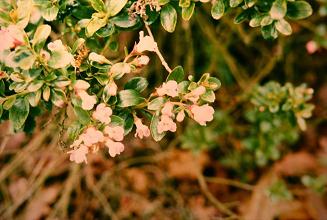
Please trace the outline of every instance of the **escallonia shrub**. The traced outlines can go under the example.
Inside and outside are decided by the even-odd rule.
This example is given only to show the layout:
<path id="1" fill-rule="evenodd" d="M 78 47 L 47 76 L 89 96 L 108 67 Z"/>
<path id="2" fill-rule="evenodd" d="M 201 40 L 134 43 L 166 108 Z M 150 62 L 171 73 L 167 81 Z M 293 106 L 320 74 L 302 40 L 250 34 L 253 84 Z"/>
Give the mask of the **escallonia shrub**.
<path id="1" fill-rule="evenodd" d="M 46 112 L 56 112 L 64 115 L 65 120 L 70 119 L 69 124 L 63 128 L 71 144 L 68 152 L 71 161 L 78 163 L 87 162 L 87 155 L 96 152 L 101 148 L 108 148 L 110 156 L 114 157 L 124 150 L 123 138 L 132 131 L 137 139 L 152 136 L 155 141 L 159 141 L 169 132 L 175 132 L 177 128 L 176 122 L 182 122 L 187 116 L 203 127 L 214 118 L 215 91 L 221 87 L 220 81 L 208 73 L 203 73 L 199 80 L 183 71 L 183 67 L 179 66 L 171 69 L 165 60 L 151 31 L 150 25 L 155 25 L 158 19 L 166 32 L 174 32 L 179 13 L 184 21 L 191 19 L 195 9 L 203 5 L 211 7 L 212 18 L 219 19 L 230 11 L 241 12 L 235 18 L 235 24 L 249 19 L 250 27 L 260 27 L 263 37 L 269 39 L 277 38 L 279 32 L 285 35 L 291 34 L 292 30 L 287 20 L 306 18 L 312 14 L 311 6 L 305 1 L 275 0 L 264 1 L 242 0 L 203 0 L 199 1 L 191 0 L 172 1 L 168 0 L 70 0 L 20 0 L 16 1 L 0 1 L 0 112 L 1 120 L 11 120 L 14 131 L 22 130 L 32 132 L 35 117 Z M 142 71 L 150 64 L 149 52 L 157 55 L 163 67 L 168 73 L 165 81 L 150 91 L 147 78 L 134 75 Z M 106 50 L 117 50 L 118 44 L 116 40 L 120 32 L 135 30 L 139 33 L 139 39 L 131 50 L 125 49 L 125 56 L 119 59 L 112 59 L 105 56 Z M 304 118 L 310 116 L 296 109 L 297 121 L 301 127 L 305 126 Z M 262 102 L 260 108 L 276 109 L 270 103 Z M 287 102 L 281 108 L 293 108 L 293 102 Z M 258 89 L 258 95 L 265 96 Z M 144 26 L 147 32 L 140 30 Z M 130 79 L 125 82 L 126 75 Z M 105 43 L 99 46 L 99 41 Z M 259 104 L 261 99 L 257 98 Z"/>

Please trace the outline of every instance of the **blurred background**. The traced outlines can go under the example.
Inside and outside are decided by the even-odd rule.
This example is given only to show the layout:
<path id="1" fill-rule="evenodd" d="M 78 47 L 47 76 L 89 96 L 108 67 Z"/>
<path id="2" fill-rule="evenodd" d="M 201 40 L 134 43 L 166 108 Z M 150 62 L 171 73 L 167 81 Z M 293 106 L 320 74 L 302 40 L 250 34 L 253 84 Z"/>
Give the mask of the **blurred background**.
<path id="1" fill-rule="evenodd" d="M 211 18 L 209 6 L 197 7 L 195 15 L 187 22 L 180 19 L 173 34 L 166 33 L 159 25 L 152 25 L 155 38 L 170 66 L 183 65 L 185 72 L 198 78 L 207 71 L 221 80 L 222 86 L 216 94 L 215 119 L 204 128 L 188 120 L 178 126 L 178 131 L 156 144 L 151 138 L 141 140 L 135 139 L 131 134 L 125 138 L 125 152 L 118 157 L 112 158 L 101 152 L 90 155 L 87 164 L 78 165 L 70 162 L 58 128 L 49 121 L 49 115 L 39 119 L 34 134 L 11 134 L 9 122 L 3 122 L 0 126 L 0 219 L 117 219 L 198 219 L 295 220 L 327 220 L 327 199 L 326 195 L 327 171 L 327 0 L 311 1 L 314 12 L 308 19 L 292 22 L 293 35 L 287 37 L 281 36 L 275 40 L 264 40 L 259 29 L 249 27 L 247 22 L 237 25 L 232 22 L 235 16 L 232 11 L 217 22 Z M 254 91 L 260 85 L 265 89 L 276 89 L 290 82 L 295 88 L 303 83 L 314 90 L 313 98 L 309 102 L 315 105 L 312 117 L 308 120 L 306 130 L 302 131 L 295 125 L 281 116 L 271 113 L 264 114 L 256 109 Z M 153 55 L 149 66 L 139 74 L 147 77 L 153 90 L 166 76 L 159 59 Z M 118 45 L 110 44 L 118 50 L 109 50 L 105 56 L 120 59 L 125 45 L 133 46 L 138 37 L 137 32 L 125 32 L 117 36 Z M 280 84 L 265 84 L 276 81 Z"/>

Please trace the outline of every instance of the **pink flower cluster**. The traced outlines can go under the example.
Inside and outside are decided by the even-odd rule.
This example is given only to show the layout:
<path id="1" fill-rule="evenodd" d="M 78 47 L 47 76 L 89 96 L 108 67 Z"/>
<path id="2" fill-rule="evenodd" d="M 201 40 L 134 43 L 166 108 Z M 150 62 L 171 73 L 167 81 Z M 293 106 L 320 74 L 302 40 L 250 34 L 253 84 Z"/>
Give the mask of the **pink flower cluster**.
<path id="1" fill-rule="evenodd" d="M 114 157 L 124 151 L 124 145 L 119 141 L 122 141 L 124 136 L 124 129 L 119 126 L 109 126 L 109 125 L 104 128 L 103 132 L 99 130 L 92 126 L 86 129 L 79 137 L 70 147 L 75 148 L 67 153 L 70 154 L 70 160 L 79 163 L 83 163 L 83 162 L 87 163 L 87 154 L 91 152 L 96 152 L 100 146 L 104 146 L 108 148 L 110 157 Z"/>
<path id="2" fill-rule="evenodd" d="M 201 125 L 206 125 L 206 123 L 213 120 L 214 108 L 208 105 L 209 104 L 199 105 L 198 102 L 201 95 L 205 94 L 206 88 L 200 85 L 188 93 L 183 95 L 183 99 L 186 100 L 191 101 L 193 104 L 190 105 L 185 103 L 179 102 L 169 102 L 171 101 L 166 102 L 161 110 L 161 114 L 159 122 L 157 127 L 158 133 L 162 133 L 167 131 L 176 132 L 176 124 L 174 121 L 175 115 L 174 110 L 175 105 L 181 106 L 175 110 L 177 111 L 176 120 L 181 123 L 185 117 L 185 111 L 187 111 L 192 118 Z M 166 95 L 172 98 L 179 96 L 178 88 L 178 84 L 175 80 L 171 80 L 156 89 L 158 96 L 164 96 Z"/>

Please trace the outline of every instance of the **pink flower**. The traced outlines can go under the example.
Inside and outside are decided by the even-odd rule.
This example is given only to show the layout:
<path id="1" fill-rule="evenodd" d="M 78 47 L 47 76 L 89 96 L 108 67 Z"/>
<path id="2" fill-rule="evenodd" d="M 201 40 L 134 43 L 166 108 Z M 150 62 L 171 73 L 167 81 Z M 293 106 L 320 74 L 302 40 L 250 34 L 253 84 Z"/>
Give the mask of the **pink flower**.
<path id="1" fill-rule="evenodd" d="M 311 40 L 312 41 L 307 42 L 306 47 L 306 49 L 309 54 L 313 54 L 314 53 L 319 49 L 318 45 L 315 41 Z"/>
<path id="2" fill-rule="evenodd" d="M 0 32 L 0 52 L 6 50 L 11 49 L 9 48 L 14 48 L 24 43 L 24 36 L 22 31 L 17 27 L 13 25 L 11 25 L 6 28 L 1 29 Z"/>
<path id="3" fill-rule="evenodd" d="M 178 122 L 182 122 L 184 120 L 185 116 L 185 114 L 184 110 L 181 110 L 177 115 L 176 119 Z"/>
<path id="4" fill-rule="evenodd" d="M 162 114 L 165 115 L 169 116 L 170 117 L 174 115 L 172 111 L 173 111 L 173 109 L 174 105 L 170 102 L 166 102 L 163 107 L 161 111 Z"/>
<path id="5" fill-rule="evenodd" d="M 74 85 L 74 89 L 77 90 L 87 90 L 90 86 L 91 85 L 87 82 L 83 80 L 77 80 L 75 84 Z"/>
<path id="6" fill-rule="evenodd" d="M 96 97 L 97 96 L 93 95 L 92 96 L 88 94 L 85 90 L 82 90 L 78 91 L 77 95 L 81 98 L 82 102 L 82 109 L 86 110 L 90 110 L 93 109 L 93 108 L 96 103 L 97 102 Z"/>
<path id="7" fill-rule="evenodd" d="M 174 123 L 174 122 L 171 117 L 170 117 L 166 115 L 162 115 L 159 122 L 157 127 L 158 133 L 162 133 L 166 131 L 168 131 L 175 132 L 177 128 L 176 123 Z"/>
<path id="8" fill-rule="evenodd" d="M 103 123 L 108 124 L 111 122 L 111 118 L 110 117 L 112 114 L 112 110 L 109 106 L 108 108 L 104 103 L 102 103 L 98 105 L 97 104 L 96 111 L 93 112 L 92 117 L 97 120 Z"/>
<path id="9" fill-rule="evenodd" d="M 124 137 L 124 128 L 119 126 L 106 126 L 104 130 L 104 133 L 108 135 L 108 136 L 116 141 L 122 141 Z"/>
<path id="10" fill-rule="evenodd" d="M 166 95 L 173 97 L 179 96 L 178 95 L 178 86 L 177 82 L 173 80 L 169 80 L 168 82 L 164 83 L 163 84 L 161 87 L 157 88 L 157 92 L 159 96 L 163 96 Z"/>
<path id="11" fill-rule="evenodd" d="M 201 86 L 197 87 L 197 88 L 193 90 L 189 93 L 185 95 L 185 98 L 193 102 L 194 103 L 195 103 L 199 100 L 200 96 L 204 94 L 206 91 L 205 87 L 204 86 Z"/>
<path id="12" fill-rule="evenodd" d="M 102 132 L 93 127 L 89 127 L 84 133 L 80 135 L 80 137 L 83 142 L 86 146 L 91 146 L 100 142 L 103 142 L 104 140 L 104 136 Z"/>
<path id="13" fill-rule="evenodd" d="M 141 53 L 145 51 L 150 51 L 155 52 L 157 49 L 157 44 L 151 36 L 144 36 L 144 32 L 142 31 L 140 31 L 139 34 L 139 39 L 140 37 L 139 43 L 136 44 L 134 48 L 135 51 L 139 53 Z"/>
<path id="14" fill-rule="evenodd" d="M 112 140 L 108 138 L 107 140 L 106 138 L 105 144 L 107 148 L 108 146 L 109 150 L 109 155 L 112 157 L 114 157 L 124 151 L 124 146 L 121 142 L 117 142 L 113 141 Z"/>
<path id="15" fill-rule="evenodd" d="M 116 96 L 117 94 L 118 87 L 117 86 L 115 82 L 114 81 L 110 81 L 108 85 L 108 94 L 111 96 Z"/>
<path id="16" fill-rule="evenodd" d="M 84 145 L 81 145 L 78 149 L 72 150 L 66 153 L 70 154 L 70 161 L 73 161 L 79 164 L 80 163 L 84 162 L 87 163 L 87 160 L 86 156 L 88 153 L 88 147 Z"/>
<path id="17" fill-rule="evenodd" d="M 194 120 L 200 124 L 201 125 L 206 125 L 206 122 L 212 121 L 213 119 L 214 109 L 210 106 L 207 104 L 200 106 L 196 105 L 192 105 L 191 107 L 191 111 L 193 114 Z"/>
<path id="18" fill-rule="evenodd" d="M 147 65 L 149 63 L 150 59 L 148 56 L 144 55 L 137 57 L 134 61 L 133 63 L 138 67 L 141 67 Z"/>
<path id="19" fill-rule="evenodd" d="M 143 137 L 146 137 L 150 136 L 150 131 L 148 127 L 142 123 L 141 119 L 137 118 L 136 118 L 134 123 L 135 123 L 136 126 L 136 130 L 135 137 L 140 137 L 138 138 L 143 139 Z"/>

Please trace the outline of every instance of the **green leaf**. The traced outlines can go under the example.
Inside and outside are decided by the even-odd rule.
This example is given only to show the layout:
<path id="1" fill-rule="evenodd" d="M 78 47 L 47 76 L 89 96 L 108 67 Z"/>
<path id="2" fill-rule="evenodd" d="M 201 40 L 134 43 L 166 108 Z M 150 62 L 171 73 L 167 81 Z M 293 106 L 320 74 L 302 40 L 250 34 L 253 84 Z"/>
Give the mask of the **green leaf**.
<path id="1" fill-rule="evenodd" d="M 162 97 L 158 97 L 154 99 L 149 103 L 148 102 L 148 107 L 146 107 L 150 110 L 152 110 L 157 111 L 161 109 L 163 105 L 166 101 L 166 98 Z"/>
<path id="2" fill-rule="evenodd" d="M 230 7 L 236 7 L 244 1 L 242 0 L 232 0 L 228 1 L 230 2 Z"/>
<path id="3" fill-rule="evenodd" d="M 103 18 L 93 17 L 87 25 L 86 28 L 86 36 L 89 37 L 93 36 L 94 33 L 98 30 L 106 25 L 107 21 L 105 18 Z"/>
<path id="4" fill-rule="evenodd" d="M 260 24 L 262 26 L 267 26 L 272 24 L 273 20 L 269 15 L 265 15 L 267 16 L 262 17 Z"/>
<path id="5" fill-rule="evenodd" d="M 276 20 L 275 25 L 276 29 L 281 33 L 285 35 L 291 35 L 292 31 L 291 25 L 285 20 L 283 19 L 281 19 L 277 21 Z"/>
<path id="6" fill-rule="evenodd" d="M 177 66 L 177 68 L 176 66 L 168 76 L 166 80 L 166 82 L 171 81 L 169 80 L 173 80 L 179 83 L 180 82 L 184 79 L 184 71 L 182 66 Z"/>
<path id="7" fill-rule="evenodd" d="M 244 10 L 244 11 L 240 13 L 240 14 L 235 17 L 234 22 L 236 24 L 238 24 L 246 20 L 251 14 L 251 10 Z"/>
<path id="8" fill-rule="evenodd" d="M 41 80 L 34 80 L 34 82 L 33 80 L 27 88 L 27 91 L 30 92 L 35 92 L 41 88 L 43 86 L 44 82 Z"/>
<path id="9" fill-rule="evenodd" d="M 274 25 L 272 24 L 265 26 L 261 28 L 261 32 L 265 40 L 266 39 L 276 39 L 278 37 L 278 33 Z"/>
<path id="10" fill-rule="evenodd" d="M 78 49 L 85 43 L 85 39 L 81 38 L 80 38 L 76 40 L 73 45 L 72 49 L 72 53 L 73 55 L 76 51 L 77 52 Z"/>
<path id="11" fill-rule="evenodd" d="M 82 126 L 78 121 L 74 121 L 67 129 L 67 131 L 68 139 L 72 141 L 76 139 L 79 134 L 80 134 L 83 127 Z"/>
<path id="12" fill-rule="evenodd" d="M 281 19 L 286 15 L 287 9 L 287 5 L 286 0 L 276 0 L 272 5 L 272 6 L 269 13 L 270 13 L 271 18 L 277 20 Z"/>
<path id="13" fill-rule="evenodd" d="M 158 133 L 158 129 L 157 128 L 159 121 L 159 116 L 157 115 L 153 115 L 151 122 L 150 127 L 151 134 L 154 140 L 156 141 L 160 141 L 166 134 L 166 132 L 160 133 Z"/>
<path id="14" fill-rule="evenodd" d="M 310 4 L 304 1 L 295 1 L 293 2 L 288 2 L 287 7 L 287 16 L 291 19 L 297 20 L 298 19 L 303 19 L 308 17 L 312 15 L 312 8 Z"/>
<path id="15" fill-rule="evenodd" d="M 245 0 L 245 4 L 246 4 L 248 8 L 249 6 L 249 8 L 254 6 L 256 2 L 256 0 Z"/>
<path id="16" fill-rule="evenodd" d="M 127 0 L 109 0 L 105 3 L 107 4 L 107 9 L 110 17 L 114 16 L 120 12 L 126 4 L 127 2 Z"/>
<path id="17" fill-rule="evenodd" d="M 132 115 L 130 113 L 124 120 L 124 128 L 125 132 L 124 135 L 126 135 L 132 131 L 134 124 L 134 119 Z"/>
<path id="18" fill-rule="evenodd" d="M 213 18 L 217 20 L 221 18 L 224 15 L 225 7 L 223 0 L 218 0 L 214 2 L 211 9 L 211 14 Z"/>
<path id="19" fill-rule="evenodd" d="M 29 103 L 26 98 L 18 98 L 15 102 L 13 106 L 10 108 L 9 113 L 9 119 L 12 121 L 14 129 L 17 130 L 23 127 L 24 124 L 28 116 L 30 108 Z"/>
<path id="20" fill-rule="evenodd" d="M 144 91 L 147 87 L 148 85 L 148 81 L 143 77 L 135 77 L 131 79 L 125 84 L 124 89 L 132 89 L 137 91 L 140 92 Z"/>
<path id="21" fill-rule="evenodd" d="M 257 15 L 251 19 L 249 23 L 249 26 L 252 27 L 257 27 L 261 26 L 261 22 L 264 16 L 260 15 Z"/>
<path id="22" fill-rule="evenodd" d="M 209 102 L 211 103 L 215 101 L 215 93 L 211 90 L 207 90 L 202 96 L 201 94 L 201 99 L 204 101 Z"/>
<path id="23" fill-rule="evenodd" d="M 177 13 L 174 7 L 169 4 L 163 6 L 161 11 L 160 14 L 160 18 L 161 24 L 166 31 L 171 33 L 174 32 L 176 26 L 177 20 Z"/>
<path id="24" fill-rule="evenodd" d="M 190 6 L 191 2 L 190 0 L 179 0 L 179 7 L 186 8 Z"/>
<path id="25" fill-rule="evenodd" d="M 4 80 L 0 80 L 0 96 L 4 96 L 5 92 L 5 85 Z"/>
<path id="26" fill-rule="evenodd" d="M 47 21 L 51 21 L 55 20 L 59 11 L 59 8 L 56 6 L 50 6 L 52 7 L 42 8 L 41 13 L 43 18 Z"/>
<path id="27" fill-rule="evenodd" d="M 81 124 L 86 125 L 90 123 L 91 119 L 89 114 L 88 111 L 85 110 L 80 107 L 76 106 L 74 106 L 74 112 L 78 120 Z"/>
<path id="28" fill-rule="evenodd" d="M 211 89 L 215 91 L 216 90 L 220 88 L 221 86 L 221 81 L 215 77 L 209 77 L 209 79 L 207 81 L 208 85 L 206 85 L 206 87 Z"/>
<path id="29" fill-rule="evenodd" d="M 182 18 L 186 21 L 188 21 L 192 16 L 194 12 L 195 4 L 196 3 L 192 2 L 191 3 L 189 7 L 183 7 L 182 10 Z"/>
<path id="30" fill-rule="evenodd" d="M 16 100 L 16 96 L 13 96 L 9 98 L 3 103 L 3 108 L 6 110 L 8 110 L 12 107 Z"/>
<path id="31" fill-rule="evenodd" d="M 135 106 L 144 102 L 145 102 L 145 100 L 137 91 L 131 89 L 127 90 L 123 90 L 118 93 L 119 99 L 118 106 L 122 107 L 126 107 Z"/>
<path id="32" fill-rule="evenodd" d="M 38 92 L 29 93 L 27 96 L 29 102 L 32 107 L 36 107 L 38 105 L 41 98 L 41 90 L 36 91 Z"/>
<path id="33" fill-rule="evenodd" d="M 124 119 L 118 116 L 114 115 L 112 115 L 111 118 L 111 123 L 110 123 L 111 125 L 124 127 L 125 123 Z"/>
<path id="34" fill-rule="evenodd" d="M 101 12 L 105 12 L 106 7 L 105 6 L 102 0 L 90 0 L 90 2 L 92 6 L 96 11 Z"/>
<path id="35" fill-rule="evenodd" d="M 64 106 L 66 100 L 66 96 L 63 90 L 59 89 L 52 89 L 51 92 L 51 99 L 52 103 L 58 107 L 63 107 L 63 104 Z"/>
<path id="36" fill-rule="evenodd" d="M 35 46 L 37 44 L 44 42 L 49 36 L 51 32 L 51 27 L 48 25 L 40 25 L 36 30 L 32 41 L 32 45 Z"/>
<path id="37" fill-rule="evenodd" d="M 114 64 L 110 69 L 110 73 L 115 79 L 119 79 L 125 75 L 126 73 L 130 73 L 131 69 L 130 64 L 122 62 L 121 62 Z"/>

